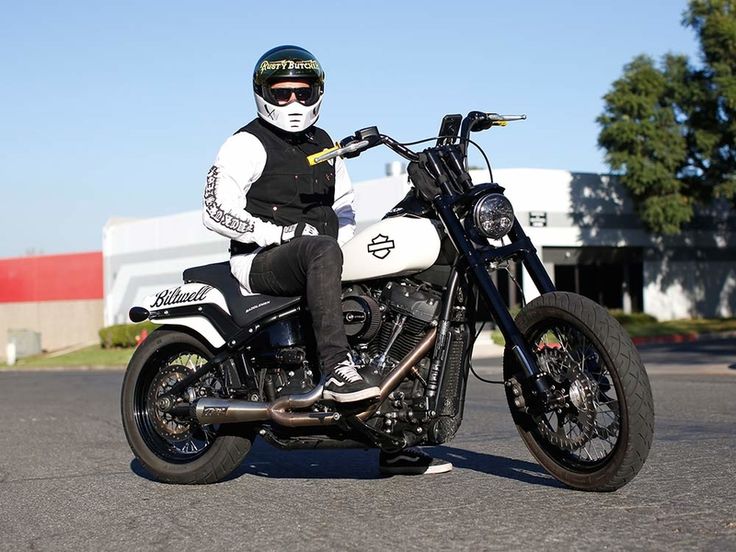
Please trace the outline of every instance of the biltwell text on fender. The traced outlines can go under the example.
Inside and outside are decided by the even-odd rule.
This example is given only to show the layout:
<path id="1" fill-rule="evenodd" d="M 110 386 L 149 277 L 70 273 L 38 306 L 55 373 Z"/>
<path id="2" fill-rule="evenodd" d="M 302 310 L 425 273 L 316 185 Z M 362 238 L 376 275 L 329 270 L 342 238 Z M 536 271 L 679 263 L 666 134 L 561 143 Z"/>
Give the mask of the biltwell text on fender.
<path id="1" fill-rule="evenodd" d="M 212 286 L 207 284 L 197 283 L 188 283 L 165 289 L 144 298 L 142 306 L 147 309 L 152 313 L 165 310 L 172 307 L 193 306 L 207 304 L 214 304 L 221 308 L 226 313 L 230 314 L 224 297 L 220 291 Z"/>
<path id="2" fill-rule="evenodd" d="M 144 298 L 141 305 L 136 305 L 130 309 L 129 315 L 132 322 L 141 322 L 148 319 L 155 324 L 180 325 L 190 328 L 199 334 L 215 348 L 222 348 L 225 344 L 225 334 L 218 329 L 208 315 L 209 310 L 215 309 L 229 316 L 230 314 L 224 297 L 219 290 L 207 284 L 195 283 L 188 283 L 165 289 Z"/>

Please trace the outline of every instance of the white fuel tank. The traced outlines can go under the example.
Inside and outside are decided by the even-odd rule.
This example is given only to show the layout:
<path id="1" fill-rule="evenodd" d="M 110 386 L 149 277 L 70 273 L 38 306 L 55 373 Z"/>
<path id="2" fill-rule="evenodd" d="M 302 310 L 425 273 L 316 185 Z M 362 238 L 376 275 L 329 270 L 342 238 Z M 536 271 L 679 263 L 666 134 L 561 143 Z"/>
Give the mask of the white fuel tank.
<path id="1" fill-rule="evenodd" d="M 347 282 L 410 274 L 420 272 L 432 266 L 439 256 L 441 244 L 439 235 L 432 222 L 424 218 L 392 217 L 381 221 L 360 232 L 342 247 L 344 257 L 342 281 Z"/>

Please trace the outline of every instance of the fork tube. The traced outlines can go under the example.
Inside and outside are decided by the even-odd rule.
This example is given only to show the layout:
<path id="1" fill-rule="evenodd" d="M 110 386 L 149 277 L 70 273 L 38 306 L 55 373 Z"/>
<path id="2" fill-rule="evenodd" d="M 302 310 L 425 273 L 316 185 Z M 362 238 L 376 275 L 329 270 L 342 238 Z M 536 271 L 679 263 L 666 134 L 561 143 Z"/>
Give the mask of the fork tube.
<path id="1" fill-rule="evenodd" d="M 507 343 L 513 351 L 517 358 L 526 377 L 533 380 L 536 390 L 544 396 L 550 396 L 550 391 L 546 379 L 542 375 L 529 351 L 525 341 L 508 310 L 500 294 L 493 284 L 482 259 L 466 236 L 463 228 L 453 210 L 451 202 L 446 196 L 438 195 L 433 202 L 437 212 L 441 219 L 453 244 L 466 261 L 475 281 Z"/>
<path id="2" fill-rule="evenodd" d="M 556 291 L 556 288 L 549 276 L 537 254 L 536 248 L 528 241 L 531 250 L 524 252 L 522 259 L 523 264 L 541 295 Z M 514 220 L 514 224 L 509 234 L 512 243 L 518 241 L 525 240 L 527 237 L 518 220 Z"/>
<path id="3" fill-rule="evenodd" d="M 523 345 L 523 339 L 506 307 L 500 294 L 491 281 L 482 259 L 466 236 L 463 228 L 452 209 L 450 202 L 445 197 L 440 195 L 434 199 L 435 207 L 442 221 L 453 244 L 465 259 L 481 292 L 492 312 L 506 340 L 516 345 Z"/>

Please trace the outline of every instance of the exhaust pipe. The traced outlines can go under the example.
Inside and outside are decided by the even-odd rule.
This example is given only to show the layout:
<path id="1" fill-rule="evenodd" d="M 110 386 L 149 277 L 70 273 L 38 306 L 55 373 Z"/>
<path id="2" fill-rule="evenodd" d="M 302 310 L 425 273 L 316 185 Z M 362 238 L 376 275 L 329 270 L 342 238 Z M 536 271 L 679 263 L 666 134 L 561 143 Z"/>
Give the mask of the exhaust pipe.
<path id="1" fill-rule="evenodd" d="M 279 425 L 289 427 L 301 427 L 327 425 L 334 425 L 342 416 L 336 412 L 293 412 L 296 410 L 309 408 L 322 398 L 323 385 L 319 385 L 308 393 L 282 397 L 270 403 L 254 402 L 232 399 L 203 398 L 198 400 L 195 407 L 195 417 L 202 424 L 239 423 L 271 420 Z M 432 328 L 410 353 L 390 372 L 380 385 L 380 398 L 366 410 L 357 416 L 361 421 L 365 421 L 377 410 L 379 406 L 407 375 L 412 368 L 431 350 L 436 338 L 436 329 Z"/>
<path id="2" fill-rule="evenodd" d="M 310 412 L 295 413 L 287 412 L 289 409 L 310 407 L 322 397 L 323 385 L 319 385 L 307 394 L 286 396 L 278 399 L 272 403 L 255 402 L 231 399 L 203 398 L 197 401 L 195 409 L 195 415 L 199 422 L 205 424 L 255 422 L 271 420 L 281 425 L 290 427 L 334 424 L 341 417 L 336 413 Z"/>

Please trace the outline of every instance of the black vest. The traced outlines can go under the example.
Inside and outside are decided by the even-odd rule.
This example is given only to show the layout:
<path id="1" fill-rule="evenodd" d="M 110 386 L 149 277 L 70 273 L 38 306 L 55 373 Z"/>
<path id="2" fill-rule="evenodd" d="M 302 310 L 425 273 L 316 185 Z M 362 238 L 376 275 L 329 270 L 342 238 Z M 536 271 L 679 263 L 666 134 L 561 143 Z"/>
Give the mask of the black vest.
<path id="1" fill-rule="evenodd" d="M 246 195 L 246 211 L 263 220 L 282 226 L 303 222 L 311 224 L 323 235 L 337 237 L 339 224 L 337 216 L 332 207 L 335 199 L 335 165 L 327 162 L 310 167 L 307 161 L 307 156 L 321 151 L 334 145 L 327 133 L 320 128 L 312 127 L 301 133 L 289 133 L 276 128 L 257 118 L 235 133 L 247 132 L 259 139 L 267 154 L 266 164 L 260 177 L 251 186 Z M 255 244 L 246 244 L 231 240 L 231 250 L 233 254 L 249 253 L 256 248 Z"/>

